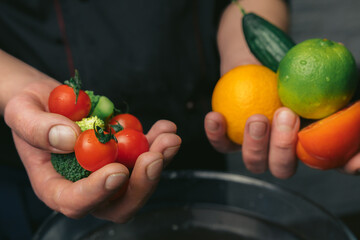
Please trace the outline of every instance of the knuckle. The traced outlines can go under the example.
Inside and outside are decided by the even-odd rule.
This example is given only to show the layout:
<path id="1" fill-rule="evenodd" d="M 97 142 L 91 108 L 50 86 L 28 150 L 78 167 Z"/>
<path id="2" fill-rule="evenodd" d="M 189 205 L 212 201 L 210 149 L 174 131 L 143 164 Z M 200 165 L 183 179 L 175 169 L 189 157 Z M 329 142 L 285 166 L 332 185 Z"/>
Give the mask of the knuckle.
<path id="1" fill-rule="evenodd" d="M 181 138 L 175 134 L 173 133 L 164 133 L 160 135 L 161 139 L 160 140 L 164 146 L 169 147 L 173 146 L 175 145 L 176 147 L 181 144 Z"/>
<path id="2" fill-rule="evenodd" d="M 287 133 L 275 133 L 271 140 L 271 147 L 274 147 L 279 149 L 282 150 L 294 149 L 295 147 L 296 142 L 297 138 L 297 134 L 293 132 L 289 132 Z"/>
<path id="3" fill-rule="evenodd" d="M 67 208 L 63 208 L 59 210 L 61 211 L 60 212 L 67 217 L 73 219 L 79 219 L 85 215 L 76 210 Z"/>
<path id="4" fill-rule="evenodd" d="M 121 224 L 123 224 L 129 222 L 132 218 L 132 216 L 122 216 L 124 217 L 120 217 L 116 219 L 115 220 L 114 222 Z"/>
<path id="5" fill-rule="evenodd" d="M 128 222 L 133 218 L 133 214 L 129 213 L 128 214 L 114 215 L 108 217 L 107 219 L 112 222 L 120 224 L 124 224 Z"/>
<path id="6" fill-rule="evenodd" d="M 266 161 L 267 157 L 265 155 L 263 151 L 258 151 L 260 152 L 251 152 L 245 153 L 244 151 L 243 158 L 244 160 L 247 164 L 252 165 L 257 165 L 262 164 Z"/>
<path id="7" fill-rule="evenodd" d="M 255 174 L 257 174 L 264 173 L 266 170 L 266 168 L 262 166 L 256 166 L 252 167 L 248 167 L 247 169 L 251 172 Z"/>
<path id="8" fill-rule="evenodd" d="M 253 157 L 248 160 L 248 164 L 251 166 L 258 166 L 262 165 L 261 166 L 265 164 L 266 162 L 266 157 L 262 156 L 255 156 Z"/>
<path id="9" fill-rule="evenodd" d="M 163 145 L 167 145 L 171 144 L 171 136 L 174 134 L 170 133 L 161 133 L 158 138 L 159 138 L 159 140 Z"/>
<path id="10" fill-rule="evenodd" d="M 253 156 L 248 158 L 247 159 L 247 160 L 244 159 L 245 164 L 247 169 L 252 172 L 255 173 L 260 173 L 264 172 L 267 168 L 267 158 L 263 156 Z"/>
<path id="11" fill-rule="evenodd" d="M 40 147 L 42 147 L 42 141 L 40 140 L 44 139 L 44 137 L 42 133 L 42 128 L 43 126 L 41 124 L 32 122 L 33 121 L 29 121 L 29 124 L 26 129 L 28 130 L 25 131 L 27 134 L 27 139 L 29 139 L 30 143 L 31 143 L 35 146 Z"/>
<path id="12" fill-rule="evenodd" d="M 268 148 L 267 147 L 259 146 L 255 145 L 257 146 L 249 146 L 245 148 L 243 148 L 243 156 L 248 162 L 257 163 L 261 163 L 265 161 L 266 161 L 267 157 Z"/>
<path id="13" fill-rule="evenodd" d="M 251 147 L 253 148 L 249 148 L 247 151 L 249 155 L 257 156 L 261 156 L 264 155 L 265 151 L 263 148 L 259 147 Z"/>
<path id="14" fill-rule="evenodd" d="M 273 146 L 276 148 L 283 150 L 293 149 L 294 147 L 293 141 L 290 139 L 281 139 L 281 140 L 274 142 Z"/>
<path id="15" fill-rule="evenodd" d="M 72 219 L 78 219 L 82 217 L 86 214 L 84 211 L 79 208 L 73 207 L 69 207 L 68 205 L 64 204 L 58 204 L 63 200 L 62 197 L 61 198 L 63 192 L 61 191 L 52 198 L 54 198 L 53 200 L 56 205 L 56 211 L 57 211 L 68 217 Z"/>
<path id="16" fill-rule="evenodd" d="M 156 125 L 158 128 L 160 132 L 164 132 L 175 133 L 177 130 L 177 125 L 176 127 L 175 123 L 171 122 L 172 121 L 161 119 L 163 120 L 158 120 L 156 123 Z"/>
<path id="17" fill-rule="evenodd" d="M 287 179 L 291 177 L 294 173 L 292 172 L 286 171 L 282 171 L 284 172 L 279 172 L 273 173 L 274 176 L 280 179 Z"/>
<path id="18" fill-rule="evenodd" d="M 275 165 L 272 172 L 273 172 L 273 175 L 279 178 L 284 179 L 291 177 L 294 173 L 295 168 L 295 164 L 291 161 L 277 161 Z"/>

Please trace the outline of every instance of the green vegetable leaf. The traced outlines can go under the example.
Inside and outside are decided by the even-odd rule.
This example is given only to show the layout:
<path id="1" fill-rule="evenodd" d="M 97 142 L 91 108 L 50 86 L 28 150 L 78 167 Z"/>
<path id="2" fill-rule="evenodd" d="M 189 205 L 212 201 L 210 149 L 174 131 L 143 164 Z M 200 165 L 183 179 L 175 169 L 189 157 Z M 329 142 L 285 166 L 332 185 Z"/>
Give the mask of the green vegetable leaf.
<path id="1" fill-rule="evenodd" d="M 115 125 L 111 125 L 110 123 L 110 127 L 116 132 L 118 132 L 124 129 L 122 125 L 117 121 L 117 124 Z"/>
<path id="2" fill-rule="evenodd" d="M 89 97 L 91 101 L 91 109 L 89 113 L 90 116 L 93 112 L 95 108 L 98 103 L 101 96 L 99 95 L 94 94 L 94 91 L 86 90 L 85 91 L 85 92 Z"/>
<path id="3" fill-rule="evenodd" d="M 76 96 L 76 100 L 75 103 L 77 103 L 78 96 L 81 89 L 81 81 L 78 70 L 75 70 L 75 75 L 68 80 L 67 80 L 63 83 L 67 85 L 72 88 L 73 88 L 74 92 Z"/>
<path id="4" fill-rule="evenodd" d="M 108 134 L 104 132 L 104 130 L 100 127 L 95 125 L 95 122 L 94 125 L 94 131 L 96 136 L 99 141 L 99 142 L 104 144 L 108 142 L 112 139 L 114 139 L 117 143 L 117 139 L 111 132 L 111 130 Z"/>

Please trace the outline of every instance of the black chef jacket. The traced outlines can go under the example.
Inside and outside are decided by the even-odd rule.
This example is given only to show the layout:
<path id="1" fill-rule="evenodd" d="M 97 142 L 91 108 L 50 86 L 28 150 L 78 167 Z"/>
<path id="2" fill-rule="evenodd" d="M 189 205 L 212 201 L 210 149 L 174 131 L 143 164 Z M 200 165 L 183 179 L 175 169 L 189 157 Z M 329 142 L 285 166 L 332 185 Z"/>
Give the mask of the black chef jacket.
<path id="1" fill-rule="evenodd" d="M 159 1 L 71 0 L 6 0 L 0 2 L 0 47 L 7 52 L 60 81 L 67 80 L 78 68 L 85 89 L 95 90 L 95 94 L 106 95 L 117 105 L 126 100 L 130 108 L 130 112 L 139 117 L 147 131 L 153 123 L 159 119 L 167 119 L 176 123 L 183 142 L 181 150 L 169 168 L 197 168 L 223 170 L 224 166 L 223 156 L 215 151 L 208 142 L 204 132 L 203 121 L 205 114 L 211 110 L 211 92 L 219 76 L 219 61 L 215 42 L 217 25 L 221 12 L 228 1 L 203 0 Z M 10 131 L 1 123 L 1 133 L 5 132 L 2 138 L 1 151 L 6 153 L 6 157 L 1 157 L 1 163 L 14 164 L 16 153 L 10 137 Z"/>
<path id="2" fill-rule="evenodd" d="M 158 119 L 167 119 L 176 123 L 183 143 L 179 153 L 168 168 L 174 169 L 202 169 L 223 170 L 225 166 L 224 156 L 216 152 L 210 145 L 204 133 L 203 120 L 206 113 L 211 110 L 211 91 L 219 77 L 219 63 L 215 41 L 216 30 L 219 16 L 227 1 L 203 0 L 158 1 L 84 0 L 1 0 L 0 5 L 0 48 L 61 82 L 67 79 L 78 69 L 85 89 L 94 90 L 96 94 L 108 96 L 117 106 L 124 101 L 128 103 L 131 113 L 140 118 L 146 132 Z M 12 141 L 10 130 L 0 117 L 0 184 L 3 195 L 0 210 L 0 239 L 28 239 L 50 212 L 36 197 L 32 191 Z"/>

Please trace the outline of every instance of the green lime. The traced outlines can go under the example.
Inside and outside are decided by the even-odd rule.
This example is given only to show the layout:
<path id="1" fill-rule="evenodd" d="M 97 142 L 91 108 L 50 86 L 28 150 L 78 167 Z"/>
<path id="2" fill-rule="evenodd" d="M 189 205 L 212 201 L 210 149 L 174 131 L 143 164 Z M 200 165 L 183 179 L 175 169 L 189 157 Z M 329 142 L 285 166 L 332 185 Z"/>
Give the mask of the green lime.
<path id="1" fill-rule="evenodd" d="M 347 105 L 354 94 L 358 84 L 357 71 L 355 60 L 351 53 L 343 44 L 325 39 L 320 39 L 316 38 L 303 41 L 292 48 L 288 52 L 280 62 L 278 70 L 278 91 L 280 99 L 283 105 L 291 109 L 303 118 L 314 119 L 320 119 L 330 115 Z"/>

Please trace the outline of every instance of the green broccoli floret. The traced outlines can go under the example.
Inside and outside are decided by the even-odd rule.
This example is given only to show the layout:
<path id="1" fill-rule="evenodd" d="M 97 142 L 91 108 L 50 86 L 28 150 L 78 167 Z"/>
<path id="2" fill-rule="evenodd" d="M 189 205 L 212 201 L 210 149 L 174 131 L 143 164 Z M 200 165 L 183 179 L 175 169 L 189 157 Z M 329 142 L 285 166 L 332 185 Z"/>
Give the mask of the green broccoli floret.
<path id="1" fill-rule="evenodd" d="M 89 176 L 91 172 L 81 167 L 76 159 L 75 154 L 76 153 L 62 154 L 58 154 L 52 153 L 51 156 L 51 161 L 53 166 L 57 172 L 67 179 L 73 182 L 75 182 L 81 179 Z"/>
<path id="2" fill-rule="evenodd" d="M 105 125 L 104 121 L 99 118 L 96 116 L 92 116 L 90 117 L 84 118 L 81 120 L 76 122 L 76 123 L 80 128 L 82 132 L 87 130 L 90 129 L 94 129 L 94 122 L 96 127 L 97 126 L 98 126 L 104 129 Z"/>
<path id="3" fill-rule="evenodd" d="M 51 161 L 53 166 L 58 173 L 63 176 L 67 179 L 74 182 L 89 176 L 91 172 L 84 169 L 80 165 L 76 159 L 75 152 L 67 154 L 59 154 L 51 153 Z M 94 128 L 94 124 L 103 128 L 104 128 L 104 121 L 95 116 L 84 118 L 80 121 L 75 122 L 81 129 L 83 131 Z"/>
<path id="4" fill-rule="evenodd" d="M 85 91 L 89 97 L 91 102 L 91 109 L 89 115 L 91 115 L 99 101 L 100 97 L 100 95 L 95 95 L 93 91 L 87 90 L 85 90 Z"/>

